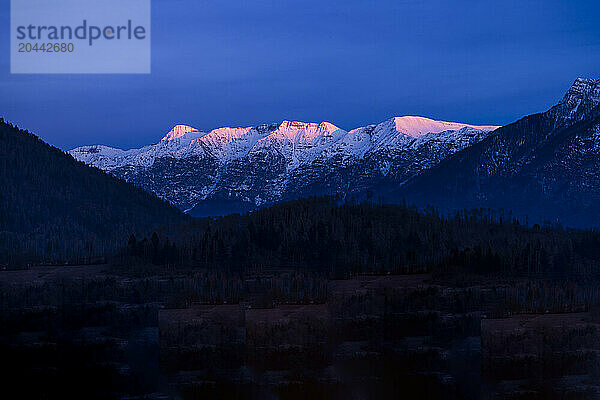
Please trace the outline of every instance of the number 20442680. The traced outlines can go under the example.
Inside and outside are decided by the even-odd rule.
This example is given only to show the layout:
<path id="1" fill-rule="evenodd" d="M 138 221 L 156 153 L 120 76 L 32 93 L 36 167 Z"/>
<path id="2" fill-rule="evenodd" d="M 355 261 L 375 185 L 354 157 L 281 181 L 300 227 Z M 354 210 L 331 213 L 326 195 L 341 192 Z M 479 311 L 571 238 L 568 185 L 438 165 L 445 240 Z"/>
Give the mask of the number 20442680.
<path id="1" fill-rule="evenodd" d="M 42 44 L 34 43 L 28 43 L 22 42 L 18 44 L 18 52 L 24 52 L 28 53 L 33 52 L 59 53 L 69 53 L 74 51 L 74 43 L 40 43 Z"/>

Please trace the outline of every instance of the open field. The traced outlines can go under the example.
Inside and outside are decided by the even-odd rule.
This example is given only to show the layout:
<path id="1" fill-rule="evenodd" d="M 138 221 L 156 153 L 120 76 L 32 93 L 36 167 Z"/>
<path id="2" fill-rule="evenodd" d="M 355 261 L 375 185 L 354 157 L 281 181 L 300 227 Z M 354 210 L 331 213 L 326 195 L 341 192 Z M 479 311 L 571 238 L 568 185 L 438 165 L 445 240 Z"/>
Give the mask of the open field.
<path id="1" fill-rule="evenodd" d="M 59 394 L 65 382 L 75 375 L 82 386 L 74 385 L 64 398 L 75 397 L 105 380 L 113 384 L 96 390 L 106 398 L 143 395 L 157 398 L 179 396 L 184 399 L 211 398 L 224 393 L 225 397 L 291 399 L 310 397 L 347 399 L 412 397 L 421 398 L 481 399 L 483 386 L 491 398 L 512 398 L 519 393 L 556 394 L 556 387 L 564 387 L 576 395 L 594 393 L 600 347 L 598 312 L 517 314 L 512 310 L 578 310 L 595 299 L 595 289 L 543 283 L 471 280 L 461 286 L 426 274 L 400 275 L 356 275 L 347 279 L 330 279 L 325 275 L 305 270 L 273 269 L 245 273 L 187 269 L 176 270 L 144 269 L 133 272 L 104 265 L 33 268 L 25 271 L 0 271 L 0 347 L 12 369 L 5 374 L 15 383 L 28 376 L 47 383 L 45 388 Z M 39 387 L 24 386 L 34 398 Z"/>
<path id="2" fill-rule="evenodd" d="M 482 354 L 484 381 L 487 388 L 485 398 L 551 398 L 595 399 L 600 398 L 600 338 L 600 320 L 591 313 L 563 313 L 559 314 L 538 314 L 514 315 L 509 318 L 482 320 Z"/>
<path id="3" fill-rule="evenodd" d="M 0 271 L 0 283 L 13 284 L 38 284 L 55 281 L 62 279 L 80 279 L 107 276 L 109 272 L 109 266 L 104 264 L 91 265 L 55 266 L 35 266 L 28 269 L 16 270 L 6 270 Z"/>

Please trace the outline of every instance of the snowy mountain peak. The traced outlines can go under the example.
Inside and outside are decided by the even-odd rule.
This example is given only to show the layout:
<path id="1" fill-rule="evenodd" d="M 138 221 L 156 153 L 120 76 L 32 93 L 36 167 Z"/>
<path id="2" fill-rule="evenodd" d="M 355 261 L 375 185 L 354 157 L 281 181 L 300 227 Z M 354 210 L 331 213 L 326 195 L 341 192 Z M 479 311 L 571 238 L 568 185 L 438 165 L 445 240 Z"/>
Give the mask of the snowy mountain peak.
<path id="1" fill-rule="evenodd" d="M 331 136 L 331 134 L 337 131 L 343 132 L 340 128 L 328 122 L 315 123 L 311 123 L 295 121 L 283 121 L 275 131 L 269 136 L 271 136 L 270 140 L 284 139 L 303 142 L 310 142 L 318 138 L 326 136 Z"/>
<path id="2" fill-rule="evenodd" d="M 585 101 L 589 101 L 596 105 L 600 102 L 600 79 L 578 78 L 569 89 L 561 102 L 562 103 L 569 103 Z"/>
<path id="3" fill-rule="evenodd" d="M 563 98 L 557 105 L 551 108 L 548 112 L 554 120 L 556 127 L 560 127 L 566 124 L 570 124 L 585 119 L 594 109 L 600 105 L 600 79 L 595 79 L 577 78 Z"/>
<path id="4" fill-rule="evenodd" d="M 486 131 L 496 130 L 499 126 L 478 126 L 461 123 L 441 121 L 438 121 L 423 117 L 412 116 L 393 117 L 393 121 L 396 131 L 398 132 L 414 138 L 418 138 L 429 133 L 439 133 L 447 131 L 456 131 L 468 127 L 479 130 Z"/>
<path id="5" fill-rule="evenodd" d="M 230 142 L 236 140 L 248 132 L 253 128 L 249 127 L 244 128 L 240 127 L 231 128 L 233 127 L 222 127 L 213 130 L 208 134 L 203 139 L 210 142 L 219 142 L 223 143 Z"/>
<path id="6" fill-rule="evenodd" d="M 192 127 L 185 125 L 181 125 L 181 124 L 173 127 L 173 129 L 166 134 L 161 140 L 161 142 L 168 141 L 182 137 L 186 134 L 192 132 L 198 132 L 198 130 Z"/>

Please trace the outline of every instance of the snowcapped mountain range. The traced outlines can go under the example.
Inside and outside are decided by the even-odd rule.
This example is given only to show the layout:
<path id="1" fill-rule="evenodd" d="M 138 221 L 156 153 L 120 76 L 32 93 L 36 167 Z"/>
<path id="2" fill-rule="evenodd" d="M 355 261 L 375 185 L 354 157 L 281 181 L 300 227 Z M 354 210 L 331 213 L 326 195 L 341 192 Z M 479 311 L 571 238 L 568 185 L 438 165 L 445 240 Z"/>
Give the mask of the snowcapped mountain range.
<path id="1" fill-rule="evenodd" d="M 78 147 L 68 152 L 76 159 L 104 170 L 155 193 L 194 215 L 208 215 L 239 211 L 288 199 L 317 194 L 355 193 L 376 188 L 380 185 L 401 183 L 436 164 L 451 155 L 487 137 L 498 126 L 477 126 L 461 123 L 438 121 L 421 117 L 406 116 L 392 118 L 379 124 L 346 131 L 328 122 L 314 123 L 284 121 L 280 123 L 242 128 L 225 127 L 203 132 L 186 125 L 177 125 L 157 143 L 137 149 L 125 150 L 99 145 Z"/>
<path id="2" fill-rule="evenodd" d="M 371 192 L 389 202 L 405 201 L 418 205 L 430 204 L 448 212 L 458 209 L 485 208 L 511 210 L 515 215 L 533 217 L 529 220 L 562 222 L 572 226 L 600 226 L 597 206 L 600 198 L 600 80 L 579 78 L 575 81 L 562 100 L 545 112 L 531 115 L 503 127 L 470 125 L 410 116 L 392 118 L 381 123 L 346 131 L 330 123 L 284 122 L 243 128 L 219 128 L 206 133 L 184 125 L 177 125 L 157 143 L 139 149 L 123 150 L 102 146 L 84 146 L 69 151 L 76 159 L 100 168 L 158 195 L 194 216 L 219 215 L 243 211 L 289 199 L 324 194 L 360 195 Z"/>

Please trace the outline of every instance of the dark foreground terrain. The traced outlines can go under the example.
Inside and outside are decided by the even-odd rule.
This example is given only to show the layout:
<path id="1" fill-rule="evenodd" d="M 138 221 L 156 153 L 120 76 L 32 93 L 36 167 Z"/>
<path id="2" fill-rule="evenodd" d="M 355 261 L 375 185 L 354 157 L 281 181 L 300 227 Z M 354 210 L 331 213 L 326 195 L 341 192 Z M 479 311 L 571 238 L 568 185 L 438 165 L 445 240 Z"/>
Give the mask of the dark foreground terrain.
<path id="1" fill-rule="evenodd" d="M 226 393 L 230 397 L 279 398 L 398 398 L 408 394 L 425 398 L 474 398 L 478 393 L 479 370 L 470 367 L 480 362 L 479 313 L 468 305 L 471 295 L 465 290 L 453 290 L 428 283 L 428 275 L 408 276 L 361 276 L 346 280 L 329 281 L 326 302 L 322 304 L 283 304 L 268 308 L 254 308 L 260 305 L 252 301 L 236 305 L 196 306 L 186 310 L 159 310 L 160 360 L 172 383 L 191 398 L 217 397 Z M 456 303 L 465 304 L 458 309 Z"/>
<path id="2" fill-rule="evenodd" d="M 600 301 L 600 233 L 556 227 L 524 224 L 509 214 L 480 209 L 443 218 L 433 208 L 422 212 L 414 208 L 371 201 L 359 203 L 337 197 L 298 200 L 249 213 L 221 218 L 190 220 L 146 234 L 120 234 L 114 252 L 91 258 L 82 253 L 70 258 L 68 250 L 55 259 L 43 252 L 0 265 L 0 342 L 2 390 L 25 399 L 121 399 L 164 398 L 187 399 L 479 399 L 598 399 L 597 312 Z M 76 265 L 76 260 L 107 262 L 100 265 Z"/>
<path id="3" fill-rule="evenodd" d="M 490 319 L 482 321 L 482 343 L 483 369 L 485 388 L 483 392 L 486 399 L 503 398 L 530 398 L 543 399 L 547 398 L 568 399 L 596 399 L 600 397 L 600 315 L 596 312 L 589 313 L 569 313 L 534 315 L 517 315 L 504 319 Z"/>
<path id="4" fill-rule="evenodd" d="M 242 273 L 203 269 L 166 270 L 149 267 L 141 273 L 124 272 L 123 267 L 93 266 L 34 267 L 24 271 L 0 271 L 0 351 L 3 357 L 3 391 L 17 390 L 21 398 L 182 398 L 330 399 L 419 398 L 425 399 L 530 398 L 598 398 L 600 319 L 590 305 L 598 300 L 597 290 L 592 286 L 553 284 L 547 281 L 464 278 L 460 283 L 435 274 L 408 274 L 350 275 L 343 279 L 331 279 L 323 273 L 298 269 L 265 269 Z"/>

